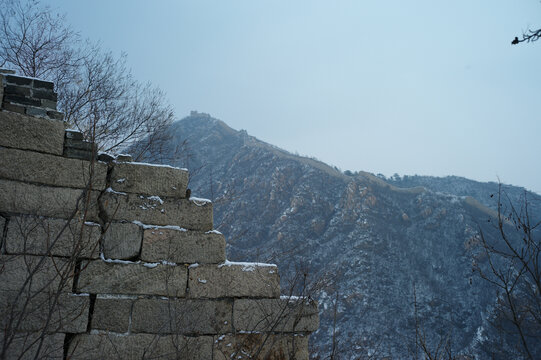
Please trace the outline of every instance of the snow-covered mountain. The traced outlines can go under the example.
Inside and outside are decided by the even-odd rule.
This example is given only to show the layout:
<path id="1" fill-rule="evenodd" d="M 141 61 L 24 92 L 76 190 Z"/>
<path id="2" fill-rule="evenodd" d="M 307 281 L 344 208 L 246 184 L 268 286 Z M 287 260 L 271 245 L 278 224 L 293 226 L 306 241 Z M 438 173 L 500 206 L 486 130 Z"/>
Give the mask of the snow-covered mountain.
<path id="1" fill-rule="evenodd" d="M 329 354 L 334 339 L 342 359 L 359 358 L 375 354 L 400 359 L 413 357 L 417 329 L 426 334 L 429 345 L 435 347 L 441 338 L 450 339 L 454 353 L 476 354 L 487 359 L 491 350 L 486 338 L 488 317 L 496 296 L 492 287 L 472 273 L 472 250 L 480 225 L 489 237 L 496 233 L 486 220 L 495 214 L 490 195 L 497 191 L 497 184 L 473 182 L 462 178 L 409 177 L 385 179 L 363 171 L 345 174 L 317 160 L 294 155 L 250 136 L 244 131 L 233 130 L 224 123 L 207 115 L 193 112 L 190 116 L 173 124 L 171 130 L 173 139 L 167 151 L 172 153 L 183 143 L 174 165 L 188 167 L 191 173 L 190 187 L 194 195 L 214 200 L 214 223 L 227 237 L 229 259 L 240 261 L 247 259 L 276 262 L 282 273 L 282 288 L 286 290 L 295 279 L 297 292 L 305 281 L 319 302 L 321 313 L 321 327 L 312 337 L 314 355 L 323 358 Z M 523 189 L 510 187 L 518 195 Z"/>

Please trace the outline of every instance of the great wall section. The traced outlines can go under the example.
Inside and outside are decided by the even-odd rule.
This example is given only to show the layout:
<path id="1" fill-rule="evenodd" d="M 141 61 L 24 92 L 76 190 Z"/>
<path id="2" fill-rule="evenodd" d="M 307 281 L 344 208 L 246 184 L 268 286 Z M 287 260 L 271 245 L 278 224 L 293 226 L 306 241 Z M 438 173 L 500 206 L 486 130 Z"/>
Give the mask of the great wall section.
<path id="1" fill-rule="evenodd" d="M 226 260 L 224 236 L 213 229 L 212 204 L 207 200 L 187 196 L 188 170 L 166 166 L 131 162 L 129 157 L 113 157 L 97 153 L 92 143 L 84 140 L 80 132 L 69 130 L 56 108 L 57 97 L 52 83 L 24 77 L 0 70 L 0 330 L 0 359 L 308 359 L 308 335 L 318 328 L 318 305 L 312 300 L 281 295 L 279 274 L 275 264 L 235 263 Z"/>

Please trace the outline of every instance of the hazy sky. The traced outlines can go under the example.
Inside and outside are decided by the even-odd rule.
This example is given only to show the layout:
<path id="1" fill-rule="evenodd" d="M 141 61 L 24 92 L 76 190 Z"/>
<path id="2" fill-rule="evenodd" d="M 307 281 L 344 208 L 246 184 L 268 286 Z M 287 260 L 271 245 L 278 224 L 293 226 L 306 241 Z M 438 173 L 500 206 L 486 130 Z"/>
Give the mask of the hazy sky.
<path id="1" fill-rule="evenodd" d="M 537 0 L 473 0 L 433 1 L 374 0 L 280 1 L 275 0 L 103 1 L 45 0 L 66 15 L 69 21 L 85 37 L 101 41 L 104 48 L 128 53 L 128 63 L 137 79 L 152 82 L 165 90 L 180 119 L 193 110 L 210 113 L 236 129 L 246 129 L 249 134 L 290 151 L 312 156 L 345 170 L 361 170 L 386 174 L 457 175 L 483 181 L 501 181 L 541 192 L 541 42 L 511 46 L 511 40 L 529 27 L 541 28 L 541 3 Z"/>

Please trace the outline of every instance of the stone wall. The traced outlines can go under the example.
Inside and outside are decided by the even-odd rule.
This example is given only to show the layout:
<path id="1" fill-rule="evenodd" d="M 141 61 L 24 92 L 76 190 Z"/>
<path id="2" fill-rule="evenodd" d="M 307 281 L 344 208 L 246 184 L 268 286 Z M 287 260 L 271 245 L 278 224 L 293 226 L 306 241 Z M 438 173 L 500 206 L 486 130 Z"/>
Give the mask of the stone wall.
<path id="1" fill-rule="evenodd" d="M 56 107 L 56 96 L 52 83 L 0 72 L 0 210 L 0 359 L 37 358 L 64 359 L 308 359 L 308 337 L 318 326 L 317 304 L 307 299 L 281 296 L 278 270 L 274 264 L 234 263 L 226 260 L 224 236 L 213 229 L 212 202 L 187 196 L 188 170 L 167 166 L 131 162 L 129 157 L 113 157 L 96 153 L 94 144 L 84 140 L 81 133 L 68 129 Z"/>

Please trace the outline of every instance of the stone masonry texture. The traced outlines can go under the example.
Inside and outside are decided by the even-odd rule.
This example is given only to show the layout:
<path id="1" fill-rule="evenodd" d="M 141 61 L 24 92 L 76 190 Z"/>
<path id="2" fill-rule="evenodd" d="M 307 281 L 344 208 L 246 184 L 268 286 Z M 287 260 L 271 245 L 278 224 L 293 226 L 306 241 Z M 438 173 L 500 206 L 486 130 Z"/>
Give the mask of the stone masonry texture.
<path id="1" fill-rule="evenodd" d="M 73 188 L 86 188 L 91 182 L 93 190 L 101 190 L 105 189 L 105 184 L 107 171 L 107 167 L 104 163 L 98 162 L 92 163 L 85 161 L 65 158 L 51 155 L 0 147 L 0 177 L 7 179 L 49 185 L 61 186 Z M 91 169 L 94 174 L 93 180 L 90 178 Z M 21 163 L 26 164 L 26 166 L 20 166 Z"/>
<path id="2" fill-rule="evenodd" d="M 12 216 L 8 225 L 7 233 L 5 241 L 5 249 L 8 254 L 17 254 L 50 255 L 67 257 L 74 256 L 85 258 L 99 258 L 99 241 L 101 234 L 101 226 L 95 223 L 85 222 L 78 219 L 74 219 L 70 221 L 61 219 L 55 219 L 32 216 Z"/>
<path id="3" fill-rule="evenodd" d="M 161 225 L 175 225 L 186 229 L 207 231 L 212 229 L 212 204 L 208 202 L 199 203 L 185 199 L 147 197 L 147 196 L 131 194 L 126 195 L 110 192 L 106 192 L 100 199 L 108 220 L 124 221 L 139 221 L 144 224 Z"/>
<path id="4" fill-rule="evenodd" d="M 156 228 L 145 229 L 143 235 L 143 243 L 141 257 L 142 260 L 152 262 L 163 260 L 176 263 L 219 263 L 225 261 L 225 239 L 223 235 L 216 232 L 183 231 L 156 227 Z"/>
<path id="5" fill-rule="evenodd" d="M 128 259 L 136 257 L 140 253 L 143 231 L 141 227 L 132 223 L 110 223 L 106 225 L 105 232 L 103 236 L 103 253 L 105 258 L 118 259 Z"/>
<path id="6" fill-rule="evenodd" d="M 232 306 L 231 301 L 221 300 L 215 300 L 211 301 L 203 300 L 169 299 L 138 299 L 133 306 L 132 319 L 132 326 L 131 331 L 137 333 L 172 334 L 218 334 L 231 332 Z"/>
<path id="7" fill-rule="evenodd" d="M 189 277 L 188 282 L 190 290 L 189 296 L 195 298 L 248 297 L 252 297 L 271 298 L 280 296 L 280 285 L 279 278 L 276 267 L 270 266 L 240 265 L 229 265 L 225 266 L 221 265 L 202 265 L 195 267 L 189 269 Z"/>
<path id="8" fill-rule="evenodd" d="M 87 211 L 85 212 L 85 194 L 84 190 L 36 185 L 1 179 L 0 180 L 0 186 L 3 190 L 0 194 L 0 212 L 16 213 L 68 219 L 75 215 L 80 218 L 86 214 L 86 219 L 90 221 L 98 221 L 98 207 L 95 201 L 89 201 Z M 97 199 L 97 193 L 92 193 L 91 196 Z"/>
<path id="9" fill-rule="evenodd" d="M 207 360 L 212 359 L 212 353 L 213 339 L 211 336 L 187 337 L 172 335 L 158 336 L 151 334 L 134 334 L 130 336 L 121 336 L 114 334 L 101 333 L 97 334 L 85 334 L 77 335 L 70 341 L 68 352 L 69 359 L 86 359 L 90 360 L 99 359 L 153 359 L 174 360 L 178 359 L 193 360 Z"/>
<path id="10" fill-rule="evenodd" d="M 63 122 L 55 120 L 42 119 L 9 112 L 2 111 L 0 114 L 0 127 L 3 131 L 0 131 L 0 146 L 36 151 L 58 155 L 62 155 L 63 151 L 64 133 L 65 126 Z"/>
<path id="11" fill-rule="evenodd" d="M 255 353 L 258 359 L 273 360 L 289 359 L 302 360 L 309 360 L 308 347 L 308 337 L 291 335 L 289 336 L 278 336 L 270 334 L 239 334 L 235 336 L 229 335 L 215 336 L 214 347 L 214 360 L 228 360 L 232 359 L 245 360 L 253 359 Z"/>
<path id="12" fill-rule="evenodd" d="M 83 293 L 104 294 L 134 294 L 168 296 L 179 297 L 185 296 L 187 271 L 185 266 L 176 266 L 157 264 L 148 265 L 142 264 L 128 264 L 110 263 L 99 260 L 84 262 L 78 280 L 78 290 Z"/>
<path id="13" fill-rule="evenodd" d="M 234 263 L 226 261 L 226 237 L 213 229 L 213 207 L 212 202 L 187 195 L 188 171 L 168 166 L 131 162 L 131 155 L 97 154 L 98 145 L 86 140 L 84 134 L 70 128 L 56 108 L 57 95 L 53 83 L 25 77 L 0 69 L 0 359 L 152 359 L 223 360 L 227 359 L 308 360 L 308 335 L 318 328 L 317 304 L 304 298 L 280 298 L 280 279 L 276 265 L 255 263 Z"/>
<path id="14" fill-rule="evenodd" d="M 149 196 L 153 196 L 176 197 L 181 198 L 185 196 L 186 188 L 188 181 L 188 172 L 186 170 L 164 166 L 152 166 L 147 164 L 124 162 L 117 162 L 114 166 L 111 175 L 111 186 L 115 191 L 141 194 Z"/>
<path id="15" fill-rule="evenodd" d="M 300 332 L 311 332 L 317 330 L 319 323 L 317 308 L 317 304 L 313 301 L 309 301 L 302 299 L 298 300 L 280 299 L 236 299 L 234 306 L 234 323 L 237 330 L 251 332 L 255 331 Z"/>

